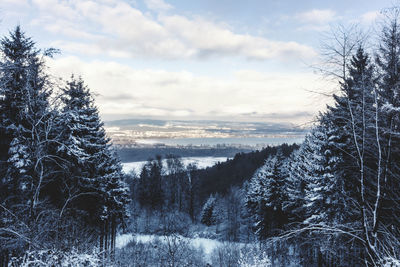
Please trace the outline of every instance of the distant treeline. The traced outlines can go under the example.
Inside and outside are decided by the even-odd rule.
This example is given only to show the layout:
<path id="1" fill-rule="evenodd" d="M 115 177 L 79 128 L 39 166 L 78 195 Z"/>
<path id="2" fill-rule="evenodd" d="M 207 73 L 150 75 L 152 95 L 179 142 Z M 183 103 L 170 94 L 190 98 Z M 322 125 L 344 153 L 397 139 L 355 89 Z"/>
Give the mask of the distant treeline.
<path id="1" fill-rule="evenodd" d="M 286 158 L 295 150 L 300 147 L 296 144 L 289 145 L 287 144 L 283 144 L 279 146 L 269 146 L 261 150 L 252 151 L 247 153 L 243 152 L 238 153 L 231 159 L 225 162 L 218 163 L 211 167 L 204 169 L 200 169 L 197 171 L 201 185 L 199 188 L 199 198 L 204 201 L 208 196 L 215 193 L 226 194 L 232 186 L 241 186 L 243 183 L 251 178 L 256 170 L 262 166 L 267 158 L 276 154 L 279 149 Z"/>
<path id="2" fill-rule="evenodd" d="M 185 166 L 180 157 L 173 155 L 166 155 L 164 163 L 161 156 L 157 156 L 156 159 L 149 159 L 142 169 L 138 177 L 133 173 L 127 175 L 127 180 L 131 190 L 132 204 L 132 211 L 135 215 L 131 218 L 134 225 L 133 232 L 154 233 L 160 233 L 160 225 L 152 228 L 149 224 L 149 218 L 142 218 L 147 211 L 156 211 L 161 212 L 161 216 L 165 216 L 168 213 L 172 214 L 176 212 L 187 215 L 192 220 L 188 224 L 199 222 L 200 218 L 205 216 L 200 215 L 203 207 L 210 197 L 220 203 L 223 210 L 221 199 L 227 199 L 234 196 L 235 200 L 244 200 L 244 196 L 238 197 L 243 193 L 240 189 L 245 182 L 250 180 L 256 170 L 265 164 L 265 160 L 275 156 L 278 152 L 287 157 L 295 150 L 300 147 L 295 144 L 291 145 L 283 144 L 278 146 L 270 147 L 247 153 L 238 153 L 231 159 L 225 162 L 219 163 L 211 167 L 204 169 L 197 169 L 197 165 L 191 164 Z M 239 240 L 238 228 L 233 235 L 228 233 L 223 237 L 219 237 L 223 240 Z M 226 223 L 232 219 L 224 218 Z M 244 203 L 236 205 L 244 207 Z M 164 231 L 171 231 L 169 228 Z M 249 226 L 246 229 L 250 230 Z"/>
<path id="3" fill-rule="evenodd" d="M 140 147 L 136 148 L 117 148 L 116 150 L 122 162 L 127 162 L 144 161 L 153 158 L 157 155 L 175 155 L 181 157 L 200 157 L 204 156 L 215 157 L 234 157 L 238 153 L 247 153 L 253 151 L 249 148 L 229 147 L 220 147 L 222 148 L 214 147 L 199 148 L 183 147 Z"/>

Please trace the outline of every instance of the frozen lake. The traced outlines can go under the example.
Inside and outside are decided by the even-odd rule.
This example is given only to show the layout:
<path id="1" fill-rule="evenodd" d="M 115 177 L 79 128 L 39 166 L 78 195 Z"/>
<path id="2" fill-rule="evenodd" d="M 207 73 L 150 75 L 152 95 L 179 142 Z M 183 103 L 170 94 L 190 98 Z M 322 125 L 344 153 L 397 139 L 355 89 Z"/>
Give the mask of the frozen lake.
<path id="1" fill-rule="evenodd" d="M 186 166 L 191 163 L 192 163 L 196 164 L 199 169 L 203 169 L 214 165 L 219 162 L 223 162 L 227 160 L 229 158 L 225 157 L 182 157 L 181 159 L 184 165 Z M 129 173 L 133 171 L 137 174 L 140 174 L 140 172 L 143 166 L 146 162 L 147 161 L 140 161 L 136 162 L 132 162 L 122 163 L 124 173 Z M 163 161 L 163 165 L 166 165 L 166 161 L 165 158 Z"/>

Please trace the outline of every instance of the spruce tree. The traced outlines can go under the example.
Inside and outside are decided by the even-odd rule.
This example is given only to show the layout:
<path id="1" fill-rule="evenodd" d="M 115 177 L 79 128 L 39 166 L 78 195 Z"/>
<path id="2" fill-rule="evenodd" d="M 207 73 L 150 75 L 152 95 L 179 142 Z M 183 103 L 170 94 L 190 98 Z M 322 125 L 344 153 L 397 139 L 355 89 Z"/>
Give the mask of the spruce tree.
<path id="1" fill-rule="evenodd" d="M 40 214 L 52 208 L 44 206 L 43 201 L 47 196 L 43 193 L 43 187 L 53 179 L 52 162 L 55 156 L 50 153 L 52 124 L 54 120 L 54 113 L 51 109 L 48 99 L 51 93 L 50 81 L 44 70 L 44 57 L 53 55 L 53 49 L 42 51 L 36 48 L 34 42 L 22 32 L 19 26 L 10 33 L 9 37 L 4 37 L 0 42 L 0 51 L 1 55 L 0 66 L 0 137 L 1 141 L 0 154 L 0 174 L 1 178 L 0 189 L 1 216 L 0 223 L 15 229 L 11 230 L 19 233 L 19 235 L 11 235 L 5 238 L 7 245 L 1 245 L 2 249 L 12 245 L 15 252 L 28 245 L 27 240 L 38 241 L 38 239 L 47 240 L 50 229 L 42 229 L 41 224 L 44 219 Z M 12 244 L 15 240 L 19 245 Z M 22 225 L 26 226 L 22 228 L 17 228 Z"/>
<path id="2" fill-rule="evenodd" d="M 299 149 L 293 152 L 292 153 L 287 161 L 286 165 L 287 171 L 287 175 L 285 176 L 284 189 L 288 198 L 282 202 L 282 207 L 288 217 L 288 223 L 301 223 L 304 219 L 305 190 L 306 184 L 305 178 L 308 171 L 305 162 L 307 162 L 306 154 L 304 144 Z"/>
<path id="3" fill-rule="evenodd" d="M 284 183 L 286 174 L 284 170 L 284 157 L 279 150 L 275 157 L 269 157 L 266 162 L 255 174 L 251 179 L 247 194 L 246 204 L 251 213 L 255 214 L 256 225 L 255 226 L 255 230 L 259 237 L 263 239 L 271 235 L 282 228 L 286 222 L 286 215 L 283 211 L 282 204 L 287 198 L 287 194 L 284 191 Z"/>
<path id="4" fill-rule="evenodd" d="M 163 207 L 164 201 L 164 191 L 162 188 L 163 184 L 162 183 L 162 163 L 161 156 L 157 156 L 157 160 L 149 159 L 143 167 L 139 178 L 138 191 L 138 199 L 141 206 L 146 207 L 153 209 L 159 209 Z"/>
<path id="5" fill-rule="evenodd" d="M 84 212 L 86 223 L 99 230 L 101 236 L 100 245 L 102 249 L 113 249 L 115 245 L 115 231 L 118 225 L 123 222 L 127 215 L 126 206 L 128 202 L 128 189 L 123 179 L 120 163 L 112 149 L 101 122 L 90 91 L 81 78 L 77 79 L 72 77 L 64 91 L 63 102 L 64 106 L 61 115 L 60 123 L 64 131 L 58 150 L 67 159 L 68 173 L 73 175 L 65 178 L 68 185 L 66 195 L 66 201 L 73 200 L 69 207 L 79 212 Z"/>
<path id="6" fill-rule="evenodd" d="M 339 181 L 335 174 L 335 166 L 337 159 L 332 153 L 330 149 L 328 137 L 328 129 L 320 125 L 313 129 L 311 133 L 306 139 L 307 146 L 309 146 L 309 152 L 307 166 L 309 172 L 306 177 L 305 207 L 307 211 L 307 218 L 304 223 L 311 224 L 324 224 L 339 223 L 343 215 L 338 205 L 339 198 L 336 194 Z"/>
<path id="7" fill-rule="evenodd" d="M 399 198 L 400 194 L 392 188 L 400 188 L 400 182 L 397 177 L 399 172 L 400 148 L 400 117 L 399 113 L 400 107 L 400 96 L 399 92 L 400 88 L 400 9 L 397 7 L 385 10 L 383 13 L 385 19 L 382 24 L 379 48 L 375 58 L 379 77 L 377 90 L 378 96 L 378 105 L 381 111 L 379 115 L 380 144 L 382 152 L 382 175 L 381 183 L 382 191 L 378 217 L 385 227 L 399 228 L 400 224 L 400 211 L 396 208 L 400 205 Z"/>
<path id="8" fill-rule="evenodd" d="M 216 204 L 216 198 L 214 195 L 210 195 L 206 202 L 203 206 L 200 216 L 200 222 L 208 226 L 214 225 L 216 222 L 216 210 L 215 212 Z"/>

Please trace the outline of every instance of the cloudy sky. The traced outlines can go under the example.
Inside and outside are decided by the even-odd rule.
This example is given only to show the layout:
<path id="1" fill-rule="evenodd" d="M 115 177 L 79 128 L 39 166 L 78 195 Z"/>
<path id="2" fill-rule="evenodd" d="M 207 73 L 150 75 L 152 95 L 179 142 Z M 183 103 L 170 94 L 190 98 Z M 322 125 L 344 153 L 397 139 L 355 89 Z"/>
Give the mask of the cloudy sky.
<path id="1" fill-rule="evenodd" d="M 325 92 L 333 87 L 330 82 L 322 79 L 310 66 L 318 63 L 320 42 L 322 33 L 328 31 L 330 26 L 339 23 L 358 23 L 366 29 L 377 19 L 380 9 L 391 6 L 393 1 L 357 0 L 348 1 L 270 0 L 201 0 L 195 1 L 174 0 L 0 0 L 0 32 L 2 36 L 19 23 L 23 30 L 36 41 L 39 47 L 53 47 L 61 49 L 62 53 L 48 63 L 53 74 L 67 79 L 72 73 L 82 76 L 94 93 L 103 119 L 149 118 L 189 120 L 206 119 L 240 121 L 288 122 L 302 124 L 309 122 L 318 111 L 323 108 L 327 100 L 316 92 Z"/>

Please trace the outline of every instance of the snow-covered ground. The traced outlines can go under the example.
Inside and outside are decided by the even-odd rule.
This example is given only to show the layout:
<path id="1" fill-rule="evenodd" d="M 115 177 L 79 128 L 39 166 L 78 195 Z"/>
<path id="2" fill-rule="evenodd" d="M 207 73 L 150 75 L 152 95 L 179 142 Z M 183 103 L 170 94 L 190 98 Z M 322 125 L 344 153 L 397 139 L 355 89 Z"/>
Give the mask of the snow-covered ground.
<path id="1" fill-rule="evenodd" d="M 214 165 L 218 162 L 223 162 L 227 160 L 229 158 L 225 157 L 183 157 L 182 160 L 184 165 L 186 166 L 191 163 L 195 163 L 199 169 L 201 169 L 209 167 Z M 137 161 L 139 162 L 134 162 L 122 163 L 124 173 L 129 173 L 133 171 L 137 174 L 139 174 L 143 166 L 146 162 L 147 161 Z M 167 161 L 163 160 L 163 164 L 165 165 Z"/>
<path id="2" fill-rule="evenodd" d="M 134 240 L 140 243 L 146 243 L 151 242 L 158 238 L 163 242 L 167 238 L 166 236 L 148 235 L 136 234 L 138 235 L 130 234 L 123 234 L 116 237 L 116 249 L 120 249 L 124 247 L 129 243 Z M 204 238 L 189 238 L 178 235 L 179 239 L 186 241 L 190 244 L 197 249 L 202 249 L 207 256 L 210 256 L 213 251 L 224 243 L 216 240 Z"/>
<path id="3" fill-rule="evenodd" d="M 174 240 L 181 242 L 184 242 L 184 244 L 204 253 L 204 260 L 210 264 L 213 262 L 213 257 L 215 257 L 215 252 L 220 253 L 218 249 L 224 246 L 230 246 L 232 245 L 239 249 L 246 248 L 246 251 L 237 251 L 239 258 L 238 262 L 239 266 L 250 267 L 248 266 L 257 267 L 268 267 L 273 266 L 265 251 L 257 251 L 258 247 L 257 243 L 244 243 L 230 242 L 226 243 L 211 239 L 197 237 L 193 238 L 184 237 L 180 235 L 172 236 L 149 235 L 137 234 L 123 234 L 121 235 L 117 235 L 116 240 L 116 248 L 121 249 L 133 241 L 140 243 L 162 242 L 166 244 Z M 291 264 L 285 266 L 291 267 L 298 266 L 298 264 Z M 282 266 L 277 260 L 275 266 Z M 230 253 L 229 251 L 221 253 Z"/>

